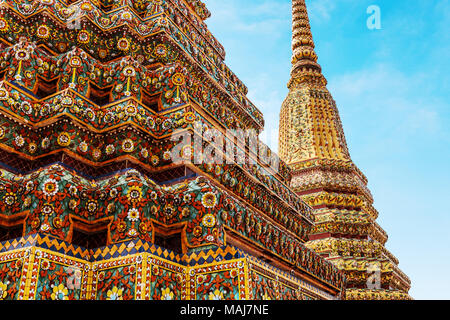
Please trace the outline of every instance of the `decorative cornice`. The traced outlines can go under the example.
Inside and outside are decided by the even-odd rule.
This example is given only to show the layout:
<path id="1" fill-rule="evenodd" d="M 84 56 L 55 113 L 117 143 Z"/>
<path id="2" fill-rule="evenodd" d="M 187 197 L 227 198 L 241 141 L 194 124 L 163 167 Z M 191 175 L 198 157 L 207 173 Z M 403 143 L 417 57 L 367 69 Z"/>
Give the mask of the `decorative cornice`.
<path id="1" fill-rule="evenodd" d="M 413 300 L 407 293 L 400 291 L 389 290 L 385 290 L 351 289 L 347 289 L 345 296 L 346 300 Z"/>
<path id="2" fill-rule="evenodd" d="M 211 17 L 211 13 L 203 2 L 199 0 L 185 0 L 188 4 L 190 8 L 194 11 L 196 15 L 200 17 L 201 20 L 205 20 Z"/>

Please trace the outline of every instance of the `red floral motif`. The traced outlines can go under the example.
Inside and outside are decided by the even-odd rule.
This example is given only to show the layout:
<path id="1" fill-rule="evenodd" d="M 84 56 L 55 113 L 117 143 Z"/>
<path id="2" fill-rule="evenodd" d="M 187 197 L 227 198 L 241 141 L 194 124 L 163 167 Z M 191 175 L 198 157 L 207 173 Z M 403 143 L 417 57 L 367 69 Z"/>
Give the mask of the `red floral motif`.
<path id="1" fill-rule="evenodd" d="M 220 293 L 220 298 L 226 300 L 235 300 L 239 298 L 239 291 L 238 278 L 234 272 L 228 270 L 223 272 L 217 273 L 213 273 L 202 275 L 197 276 L 197 280 L 198 284 L 197 289 L 197 295 L 196 299 L 201 300 L 208 299 L 210 296 L 210 294 L 215 295 L 216 291 Z"/>
<path id="2" fill-rule="evenodd" d="M 14 260 L 2 263 L 0 263 L 0 285 L 6 289 L 1 288 L 0 300 L 8 299 L 17 299 L 23 265 L 22 259 L 17 259 L 19 260 Z"/>
<path id="3" fill-rule="evenodd" d="M 78 276 L 79 280 L 75 282 L 79 283 L 82 275 L 81 271 L 77 271 L 77 274 L 74 274 L 74 269 L 46 259 L 42 259 L 40 263 L 41 265 L 38 278 L 36 292 L 36 299 L 41 300 L 76 300 L 80 299 L 80 287 L 74 287 L 73 285 L 74 281 L 73 278 Z"/>
<path id="4" fill-rule="evenodd" d="M 181 296 L 182 290 L 182 286 L 183 276 L 176 272 L 157 266 L 153 266 L 152 270 L 151 283 L 151 296 L 153 300 L 158 300 L 169 299 L 169 296 L 165 295 L 166 292 L 169 292 L 173 294 L 173 298 L 171 299 L 179 300 Z"/>
<path id="5" fill-rule="evenodd" d="M 136 265 L 125 266 L 119 267 L 112 269 L 103 270 L 99 271 L 99 276 L 101 280 L 97 285 L 97 299 L 102 300 L 108 300 L 108 291 L 113 289 L 114 287 L 118 288 L 122 290 L 122 294 L 121 296 L 123 300 L 130 300 L 134 299 L 135 290 L 136 272 Z"/>

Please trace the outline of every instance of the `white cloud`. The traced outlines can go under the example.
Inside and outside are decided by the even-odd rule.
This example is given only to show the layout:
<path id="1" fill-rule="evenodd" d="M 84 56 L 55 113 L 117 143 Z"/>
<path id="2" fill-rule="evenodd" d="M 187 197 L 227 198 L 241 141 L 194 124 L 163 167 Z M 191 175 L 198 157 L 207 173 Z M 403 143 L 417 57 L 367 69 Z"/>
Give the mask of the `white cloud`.
<path id="1" fill-rule="evenodd" d="M 444 103 L 430 98 L 429 77 L 425 74 L 407 75 L 388 65 L 380 64 L 360 71 L 335 77 L 330 80 L 329 88 L 335 98 L 340 109 L 345 110 L 346 114 L 358 113 L 362 118 L 364 114 L 374 117 L 366 120 L 376 121 L 382 120 L 378 127 L 389 126 L 404 136 L 424 132 L 430 134 L 435 133 L 442 127 L 438 116 Z"/>
<path id="2" fill-rule="evenodd" d="M 270 33 L 275 36 L 279 33 L 280 24 L 285 23 L 285 18 L 290 15 L 290 2 L 282 2 L 274 0 L 266 0 L 257 4 L 243 5 L 241 1 L 231 0 L 224 1 L 220 0 L 207 0 L 208 9 L 213 12 L 213 16 L 215 28 L 219 28 L 224 27 L 230 30 L 252 34 Z"/>
<path id="3" fill-rule="evenodd" d="M 430 110 L 422 108 L 415 111 L 409 115 L 405 122 L 406 127 L 413 131 L 424 131 L 430 133 L 435 133 L 439 131 L 440 123 L 439 118 L 439 114 L 434 110 Z"/>
<path id="4" fill-rule="evenodd" d="M 318 22 L 326 21 L 330 20 L 332 12 L 335 10 L 336 6 L 336 1 L 330 0 L 315 0 L 313 1 L 309 1 L 307 4 L 308 12 L 310 19 L 314 21 L 320 23 Z"/>
<path id="5" fill-rule="evenodd" d="M 279 116 L 279 112 L 284 98 L 287 92 L 281 92 L 274 87 L 270 74 L 264 73 L 258 73 L 249 89 L 248 97 L 263 113 L 265 121 L 265 128 L 260 137 L 262 141 L 268 145 L 273 151 L 278 152 L 278 138 Z"/>

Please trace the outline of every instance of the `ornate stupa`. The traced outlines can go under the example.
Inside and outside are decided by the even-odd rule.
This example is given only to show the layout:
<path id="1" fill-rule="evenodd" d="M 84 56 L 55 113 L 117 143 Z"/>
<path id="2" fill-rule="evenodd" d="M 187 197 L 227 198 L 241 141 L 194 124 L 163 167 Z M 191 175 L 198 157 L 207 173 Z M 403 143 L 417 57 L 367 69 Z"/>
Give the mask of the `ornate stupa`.
<path id="1" fill-rule="evenodd" d="M 211 14 L 201 0 L 3 0 L 0 5 L 0 299 L 61 300 L 258 299 L 342 299 L 348 274 L 351 287 L 358 287 L 362 272 L 346 272 L 354 262 L 377 261 L 383 268 L 383 286 L 407 289 L 405 278 L 396 268 L 394 258 L 382 247 L 387 237 L 374 222 L 375 213 L 363 177 L 350 161 L 337 114 L 316 61 L 303 2 L 295 6 L 296 26 L 294 65 L 290 96 L 284 107 L 284 127 L 302 128 L 305 139 L 293 135 L 282 139 L 299 147 L 293 158 L 284 157 L 292 169 L 256 138 L 264 127 L 263 115 L 247 98 L 247 88 L 226 65 L 224 49 L 207 28 L 205 21 Z M 327 175 L 332 179 L 326 191 L 320 191 L 322 179 L 302 186 L 305 176 Z M 339 200 L 336 206 L 325 204 L 334 193 Z M 338 239 L 337 234 L 353 236 L 346 243 Z M 246 136 L 253 132 L 257 136 L 249 146 Z M 328 230 L 328 224 L 347 230 Z M 353 256 L 343 255 L 340 250 L 350 250 Z M 226 143 L 221 143 L 211 136 L 221 136 Z M 312 122 L 302 114 L 313 113 Z M 357 260 L 355 248 L 363 248 Z M 212 161 L 221 155 L 225 162 Z"/>
<path id="2" fill-rule="evenodd" d="M 347 280 L 345 295 L 345 299 L 409 299 L 410 280 L 398 267 L 399 260 L 384 247 L 389 236 L 377 223 L 378 212 L 374 207 L 371 193 L 367 186 L 367 179 L 351 160 L 338 110 L 332 96 L 326 87 L 327 81 L 321 71 L 311 31 L 305 0 L 292 0 L 293 17 L 292 56 L 291 78 L 288 84 L 289 92 L 281 108 L 279 138 L 279 156 L 292 170 L 291 188 L 309 205 L 314 209 L 315 222 L 309 234 L 309 240 L 306 245 L 335 265 L 344 272 Z"/>

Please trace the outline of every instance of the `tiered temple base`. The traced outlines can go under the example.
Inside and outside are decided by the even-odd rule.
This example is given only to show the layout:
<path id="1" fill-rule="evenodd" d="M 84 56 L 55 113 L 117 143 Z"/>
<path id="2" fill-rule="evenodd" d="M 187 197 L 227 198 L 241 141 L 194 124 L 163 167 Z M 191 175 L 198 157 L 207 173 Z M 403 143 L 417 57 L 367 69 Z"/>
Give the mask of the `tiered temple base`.
<path id="1" fill-rule="evenodd" d="M 336 299 L 337 297 L 319 289 L 289 274 L 246 254 L 233 246 L 228 246 L 186 254 L 177 254 L 154 244 L 139 240 L 128 241 L 92 250 L 85 249 L 54 238 L 50 236 L 37 233 L 32 235 L 0 243 L 0 298 L 20 300 L 153 300 L 171 299 L 184 300 L 225 299 L 252 299 L 256 300 L 273 299 Z"/>

